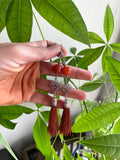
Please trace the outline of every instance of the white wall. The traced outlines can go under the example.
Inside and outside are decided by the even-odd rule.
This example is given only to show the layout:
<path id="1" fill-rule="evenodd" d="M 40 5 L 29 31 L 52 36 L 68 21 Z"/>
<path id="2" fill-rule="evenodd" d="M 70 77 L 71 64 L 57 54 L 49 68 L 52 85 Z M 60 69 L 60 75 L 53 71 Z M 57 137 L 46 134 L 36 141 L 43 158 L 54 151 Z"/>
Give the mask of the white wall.
<path id="1" fill-rule="evenodd" d="M 115 30 L 111 40 L 115 42 L 119 32 L 120 20 L 120 1 L 118 0 L 111 1 L 105 0 L 74 0 L 75 3 L 79 9 L 87 25 L 88 30 L 91 31 L 95 32 L 101 36 L 105 39 L 104 33 L 103 30 L 103 22 L 105 9 L 107 4 L 109 3 L 112 9 L 114 15 L 115 21 Z M 33 141 L 32 136 L 32 131 L 34 123 L 36 119 L 36 113 L 34 113 L 30 115 L 23 115 L 14 122 L 18 121 L 18 125 L 16 126 L 15 130 L 9 130 L 4 128 L 0 126 L 0 130 L 5 136 L 10 144 L 17 150 L 22 149 L 20 148 L 26 145 L 31 141 Z M 78 51 L 82 49 L 87 47 L 87 46 L 83 44 L 72 39 L 60 32 L 55 29 L 50 25 L 40 16 L 35 12 L 38 18 L 41 28 L 46 39 L 56 42 L 63 45 L 67 50 L 69 55 L 69 49 L 72 47 L 77 47 Z M 31 41 L 35 41 L 40 40 L 42 39 L 37 27 L 37 26 L 34 19 Z M 102 73 L 102 71 L 100 63 L 101 59 L 99 58 L 96 62 L 89 67 L 89 70 L 91 70 L 93 74 L 96 72 L 98 72 L 100 76 Z M 0 35 L 0 42 L 9 42 L 9 41 L 5 28 Z M 71 107 L 71 111 L 74 115 L 76 111 L 80 111 L 80 108 L 77 102 L 77 100 L 75 105 Z M 98 93 L 98 90 L 89 94 L 88 95 L 88 99 L 92 100 L 95 99 Z M 28 104 L 24 104 L 32 108 L 35 107 L 34 104 Z M 0 143 L 0 148 L 2 148 L 2 146 Z"/>

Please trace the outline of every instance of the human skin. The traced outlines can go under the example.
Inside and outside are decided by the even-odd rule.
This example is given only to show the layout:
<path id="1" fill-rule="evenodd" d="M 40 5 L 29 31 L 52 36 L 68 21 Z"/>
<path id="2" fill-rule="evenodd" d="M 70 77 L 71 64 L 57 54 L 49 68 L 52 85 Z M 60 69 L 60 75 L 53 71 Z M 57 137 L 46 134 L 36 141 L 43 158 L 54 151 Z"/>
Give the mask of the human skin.
<path id="1" fill-rule="evenodd" d="M 46 62 L 46 60 L 50 60 L 52 58 L 56 56 L 59 56 L 60 52 L 61 49 L 66 57 L 67 51 L 61 45 L 45 40 L 43 41 L 32 42 L 22 43 L 1 43 L 0 46 L 0 106 L 12 105 L 19 104 L 23 102 L 30 102 L 42 104 L 42 105 L 51 106 L 52 98 L 52 96 L 41 93 L 36 91 L 36 89 L 42 90 L 47 92 L 49 93 L 53 93 L 52 89 L 50 88 L 50 84 L 51 80 L 48 80 L 40 78 L 40 75 L 44 75 L 55 76 L 55 73 L 53 73 L 52 68 L 54 64 L 55 63 Z M 92 75 L 90 71 L 89 71 L 74 67 L 71 67 L 71 72 L 69 76 L 67 77 L 72 78 L 78 79 L 91 80 L 92 79 Z M 86 93 L 83 91 L 75 89 L 71 89 L 71 90 L 68 95 L 68 97 L 76 99 L 83 100 L 86 98 Z M 58 99 L 58 103 L 57 107 L 59 108 L 63 108 L 63 100 Z M 63 92 L 58 90 L 57 94 L 63 96 L 64 96 Z M 58 75 L 62 77 L 63 77 L 63 74 Z"/>

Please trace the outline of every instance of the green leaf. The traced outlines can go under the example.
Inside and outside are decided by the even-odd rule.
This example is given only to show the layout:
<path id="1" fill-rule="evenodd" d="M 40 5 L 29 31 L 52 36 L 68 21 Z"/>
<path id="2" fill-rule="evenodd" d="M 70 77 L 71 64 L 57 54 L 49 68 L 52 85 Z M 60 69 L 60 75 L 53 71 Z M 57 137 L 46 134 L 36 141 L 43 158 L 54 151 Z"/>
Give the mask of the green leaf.
<path id="1" fill-rule="evenodd" d="M 107 155 L 112 158 L 118 158 L 119 160 L 120 156 L 120 134 L 114 134 L 112 135 L 102 136 L 89 139 L 80 141 L 80 143 L 97 152 L 100 153 Z"/>
<path id="2" fill-rule="evenodd" d="M 48 122 L 49 121 L 49 117 L 50 111 L 43 111 L 41 112 L 40 112 L 45 121 Z"/>
<path id="3" fill-rule="evenodd" d="M 38 116 L 38 117 L 33 128 L 33 136 L 38 149 L 39 149 L 41 153 L 45 156 L 49 156 L 51 153 L 51 148 L 50 137 L 48 133 L 47 132 L 47 127 L 46 125 L 39 115 Z"/>
<path id="4" fill-rule="evenodd" d="M 86 156 L 89 160 L 96 160 L 93 156 L 84 150 L 85 151 L 83 151 Z"/>
<path id="5" fill-rule="evenodd" d="M 52 147 L 52 151 L 54 158 L 54 160 L 60 160 L 57 154 L 56 153 L 55 149 L 53 148 Z"/>
<path id="6" fill-rule="evenodd" d="M 112 81 L 114 86 L 115 86 L 116 90 L 117 88 L 119 92 L 120 90 L 120 62 L 116 60 L 109 56 L 106 56 L 106 63 L 108 72 Z"/>
<path id="7" fill-rule="evenodd" d="M 74 159 L 70 151 L 65 143 L 64 142 L 63 151 L 63 155 L 65 159 L 66 160 L 73 160 Z"/>
<path id="8" fill-rule="evenodd" d="M 35 103 L 35 104 L 38 109 L 43 106 L 43 105 Z"/>
<path id="9" fill-rule="evenodd" d="M 89 37 L 91 45 L 92 44 L 101 43 L 105 43 L 103 39 L 97 34 L 93 32 L 89 32 Z"/>
<path id="10" fill-rule="evenodd" d="M 103 47 L 99 47 L 94 49 L 89 48 L 89 49 L 82 50 L 82 51 L 78 53 L 78 55 L 82 55 L 81 54 L 85 56 L 80 60 L 80 62 L 78 64 L 79 67 L 83 68 L 87 67 L 98 59 L 102 53 L 102 52 L 104 48 L 104 46 L 101 46 Z"/>
<path id="11" fill-rule="evenodd" d="M 8 9 L 6 21 L 6 25 L 7 31 L 9 37 L 12 42 L 26 42 L 30 40 L 32 28 L 32 9 L 31 5 L 30 0 L 12 0 L 12 1 Z"/>
<path id="12" fill-rule="evenodd" d="M 76 60 L 74 56 L 69 62 L 68 65 L 72 66 L 76 66 Z"/>
<path id="13" fill-rule="evenodd" d="M 77 154 L 77 160 L 84 160 L 79 156 L 81 155 Z"/>
<path id="14" fill-rule="evenodd" d="M 89 40 L 88 32 L 84 21 L 79 11 L 75 5 L 71 0 L 58 0 L 60 1 L 52 0 L 32 0 L 32 2 L 35 8 L 43 18 L 47 20 L 49 23 L 62 32 L 72 38 L 85 44 L 90 45 Z"/>
<path id="15" fill-rule="evenodd" d="M 0 141 L 2 144 L 8 151 L 14 158 L 15 160 L 19 160 L 18 159 L 14 153 L 6 140 L 3 136 L 1 132 L 0 133 Z"/>
<path id="16" fill-rule="evenodd" d="M 7 119 L 5 119 L 0 116 L 0 124 L 6 128 L 10 129 L 14 129 L 16 125 L 17 124 L 10 121 Z"/>
<path id="17" fill-rule="evenodd" d="M 15 105 L 11 106 L 0 106 L 0 116 L 6 119 L 11 120 L 15 119 L 19 117 L 24 113 L 27 114 L 32 114 L 30 113 L 34 112 L 34 110 L 30 108 L 25 107 L 18 105 Z"/>
<path id="18" fill-rule="evenodd" d="M 53 155 L 52 150 L 50 154 L 51 155 L 46 156 L 45 159 L 46 160 L 53 160 Z"/>
<path id="19" fill-rule="evenodd" d="M 83 84 L 80 88 L 82 90 L 86 92 L 90 92 L 95 90 L 99 88 L 103 83 L 99 83 L 91 82 L 87 82 Z"/>
<path id="20" fill-rule="evenodd" d="M 120 53 L 120 43 L 114 43 L 110 44 L 111 48 L 116 52 Z"/>
<path id="21" fill-rule="evenodd" d="M 79 89 L 83 90 L 87 92 L 90 92 L 95 90 L 101 86 L 103 83 L 104 85 L 104 83 L 107 79 L 107 75 L 102 75 L 104 76 L 99 77 L 97 80 L 84 83 Z"/>
<path id="22" fill-rule="evenodd" d="M 74 55 L 76 54 L 77 49 L 75 47 L 71 47 L 73 48 L 70 48 L 70 52 Z"/>
<path id="23" fill-rule="evenodd" d="M 115 124 L 113 128 L 113 134 L 120 133 L 120 118 Z"/>
<path id="24" fill-rule="evenodd" d="M 120 114 L 120 103 L 118 102 L 116 103 L 108 103 L 95 108 L 88 113 L 84 116 L 81 118 L 80 118 L 76 121 L 75 122 L 73 126 L 72 125 L 72 130 L 74 133 L 78 133 L 90 131 L 98 129 L 107 125 L 114 122 L 119 116 Z"/>
<path id="25" fill-rule="evenodd" d="M 108 46 L 107 46 L 103 53 L 102 58 L 102 65 L 103 73 L 104 75 L 107 71 L 105 60 L 106 54 L 108 56 L 112 56 L 112 52 L 110 47 Z"/>
<path id="26" fill-rule="evenodd" d="M 104 18 L 104 32 L 106 36 L 107 40 L 108 43 L 110 39 L 114 29 L 114 20 L 113 15 L 111 9 L 109 5 L 107 5 Z"/>
<path id="27" fill-rule="evenodd" d="M 10 4 L 11 0 L 0 0 L 0 33 L 2 31 L 6 24 L 6 18 L 7 10 Z"/>

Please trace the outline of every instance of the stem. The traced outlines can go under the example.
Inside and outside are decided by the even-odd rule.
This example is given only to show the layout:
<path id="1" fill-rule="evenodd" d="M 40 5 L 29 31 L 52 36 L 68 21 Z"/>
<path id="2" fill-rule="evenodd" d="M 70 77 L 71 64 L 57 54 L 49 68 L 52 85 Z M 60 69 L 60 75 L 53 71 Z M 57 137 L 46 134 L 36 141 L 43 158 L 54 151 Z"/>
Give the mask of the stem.
<path id="1" fill-rule="evenodd" d="M 110 97 L 109 91 L 107 85 L 105 81 L 104 85 L 105 84 L 106 91 L 107 91 L 108 98 L 111 102 L 112 101 Z"/>
<path id="2" fill-rule="evenodd" d="M 85 107 L 87 113 L 88 113 L 88 109 L 85 101 L 83 101 L 83 103 Z"/>
<path id="3" fill-rule="evenodd" d="M 58 136 L 59 135 L 57 135 L 54 140 L 52 144 L 52 148 L 53 147 L 55 143 Z"/>
<path id="4" fill-rule="evenodd" d="M 80 107 L 81 105 L 81 110 L 82 116 L 83 118 L 83 108 L 82 103 L 83 102 L 79 101 Z"/>
<path id="5" fill-rule="evenodd" d="M 103 156 L 104 160 L 106 160 L 106 158 L 104 154 Z"/>
<path id="6" fill-rule="evenodd" d="M 43 40 L 45 40 L 44 36 L 43 35 L 42 31 L 37 19 L 36 15 L 35 15 L 33 11 L 33 15 L 37 24 L 39 30 Z"/>
<path id="7" fill-rule="evenodd" d="M 77 90 L 78 88 L 72 80 L 70 78 L 70 81 L 74 86 Z"/>
<path id="8" fill-rule="evenodd" d="M 74 140 L 79 140 L 80 138 L 81 137 L 77 137 L 73 138 L 70 139 L 64 141 L 67 142 Z"/>

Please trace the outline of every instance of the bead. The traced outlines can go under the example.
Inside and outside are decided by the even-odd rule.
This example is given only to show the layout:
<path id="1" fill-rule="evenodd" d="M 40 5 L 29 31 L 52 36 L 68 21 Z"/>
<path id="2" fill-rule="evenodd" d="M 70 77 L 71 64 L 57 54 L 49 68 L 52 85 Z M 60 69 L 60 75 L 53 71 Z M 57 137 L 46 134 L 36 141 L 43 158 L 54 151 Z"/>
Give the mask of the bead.
<path id="1" fill-rule="evenodd" d="M 57 105 L 57 100 L 58 99 L 54 98 L 52 100 L 52 106 L 56 107 Z"/>
<path id="2" fill-rule="evenodd" d="M 71 71 L 71 68 L 68 66 L 66 66 L 62 68 L 61 71 L 63 74 L 67 76 L 70 75 Z"/>
<path id="3" fill-rule="evenodd" d="M 61 67 L 62 69 L 61 64 L 57 64 L 53 66 L 52 71 L 57 74 L 59 74 L 61 71 Z"/>
<path id="4" fill-rule="evenodd" d="M 66 99 L 64 102 L 64 108 L 70 108 L 71 107 L 71 103 Z"/>

